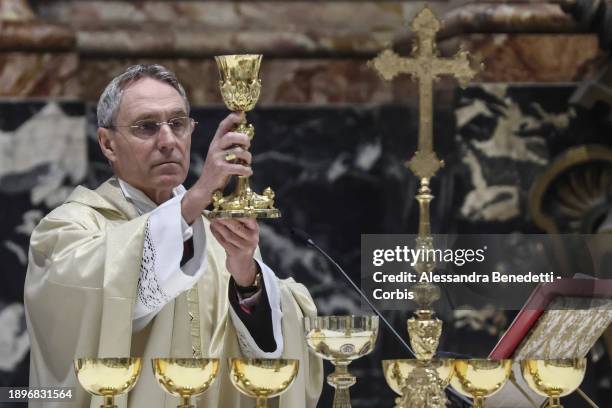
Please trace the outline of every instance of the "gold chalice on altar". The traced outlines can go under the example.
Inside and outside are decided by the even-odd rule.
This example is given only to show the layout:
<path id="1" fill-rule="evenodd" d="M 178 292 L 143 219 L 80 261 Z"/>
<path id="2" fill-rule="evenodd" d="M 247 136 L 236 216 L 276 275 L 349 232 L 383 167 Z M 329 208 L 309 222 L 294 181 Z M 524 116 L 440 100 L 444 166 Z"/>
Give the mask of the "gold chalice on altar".
<path id="1" fill-rule="evenodd" d="M 151 360 L 154 374 L 158 382 L 164 391 L 172 395 L 179 397 L 181 401 L 177 408 L 194 408 L 195 406 L 191 404 L 191 397 L 199 395 L 205 392 L 214 381 L 219 371 L 219 360 L 211 358 L 155 358 Z"/>
<path id="2" fill-rule="evenodd" d="M 80 383 L 85 390 L 93 395 L 103 397 L 104 402 L 101 408 L 117 408 L 114 402 L 116 396 L 130 391 L 136 383 L 140 374 L 141 366 L 141 358 L 79 358 L 74 360 L 75 373 Z"/>
<path id="3" fill-rule="evenodd" d="M 413 371 L 418 368 L 429 367 L 435 369 L 442 383 L 443 389 L 447 387 L 454 373 L 454 360 L 450 359 L 418 360 L 420 359 L 394 359 L 390 360 L 383 360 L 382 363 L 384 376 L 391 389 L 397 394 L 401 396 L 404 394 L 404 390 L 405 382 Z"/>
<path id="4" fill-rule="evenodd" d="M 234 112 L 248 112 L 254 108 L 259 98 L 261 87 L 261 80 L 258 78 L 262 55 L 246 55 L 227 55 L 215 57 L 220 75 L 220 88 L 223 99 L 227 107 Z M 252 217 L 257 218 L 280 218 L 280 211 L 274 207 L 274 193 L 270 187 L 266 188 L 261 196 L 251 190 L 248 177 L 239 175 L 237 185 L 233 193 L 224 197 L 221 191 L 213 192 L 213 209 L 206 215 L 210 218 Z M 251 141 L 254 136 L 254 129 L 252 125 L 248 124 L 245 117 L 244 121 L 237 126 L 236 131 L 247 134 Z M 233 153 L 228 153 L 225 159 L 229 161 L 235 161 L 236 157 L 232 158 Z"/>
<path id="5" fill-rule="evenodd" d="M 248 396 L 256 399 L 256 408 L 267 408 L 267 399 L 280 395 L 286 391 L 293 383 L 297 375 L 299 368 L 299 360 L 293 359 L 259 359 L 237 358 L 230 358 L 229 361 L 231 383 L 242 393 Z"/>
<path id="6" fill-rule="evenodd" d="M 352 361 L 369 353 L 373 350 L 378 332 L 378 316 L 323 316 L 321 317 L 305 317 L 304 322 L 307 344 L 314 353 L 323 359 L 330 360 L 335 367 L 335 371 L 327 377 L 328 384 L 336 389 L 332 407 L 339 408 L 351 408 L 349 388 L 356 383 L 356 377 L 348 372 L 348 366 Z"/>
<path id="7" fill-rule="evenodd" d="M 586 370 L 586 358 L 576 358 L 574 359 L 536 360 L 527 360 L 521 361 L 521 370 L 523 377 L 530 388 L 538 394 L 542 396 L 548 397 L 547 408 L 563 408 L 559 398 L 568 395 L 577 389 L 583 381 Z"/>
<path id="8" fill-rule="evenodd" d="M 484 399 L 499 391 L 510 377 L 512 360 L 499 360 L 472 359 L 468 360 L 455 360 L 454 369 L 454 374 L 450 381 L 453 388 L 463 395 L 474 399 L 473 407 L 478 408 L 484 408 Z"/>

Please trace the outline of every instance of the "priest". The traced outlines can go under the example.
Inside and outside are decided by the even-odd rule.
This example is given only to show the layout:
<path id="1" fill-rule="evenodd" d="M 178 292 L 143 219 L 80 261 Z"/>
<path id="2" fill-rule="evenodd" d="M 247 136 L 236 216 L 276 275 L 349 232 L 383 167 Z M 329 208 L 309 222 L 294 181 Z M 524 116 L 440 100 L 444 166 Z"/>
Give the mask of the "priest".
<path id="1" fill-rule="evenodd" d="M 243 116 L 234 112 L 221 122 L 210 145 L 200 177 L 189 190 L 182 186 L 189 169 L 191 136 L 196 122 L 189 117 L 190 106 L 183 88 L 173 73 L 158 65 L 136 65 L 112 80 L 101 95 L 97 108 L 99 145 L 115 175 L 94 190 L 78 186 L 63 204 L 44 217 L 32 233 L 24 295 L 31 346 L 30 387 L 74 387 L 73 399 L 65 403 L 30 403 L 30 407 L 47 406 L 94 407 L 100 405 L 80 387 L 73 369 L 73 358 L 142 356 L 143 366 L 140 379 L 129 395 L 118 399 L 118 406 L 133 408 L 167 408 L 176 406 L 179 400 L 164 393 L 154 380 L 149 359 L 156 357 L 215 357 L 221 359 L 221 370 L 213 386 L 197 400 L 197 407 L 252 407 L 253 401 L 239 394 L 229 381 L 227 357 L 292 358 L 300 360 L 299 374 L 293 386 L 274 403 L 281 407 L 315 407 L 322 387 L 322 362 L 307 350 L 303 334 L 302 317 L 316 315 L 316 308 L 307 290 L 292 279 L 281 280 L 261 259 L 258 249 L 259 229 L 255 219 L 218 219 L 209 222 L 201 213 L 211 203 L 213 192 L 223 189 L 231 176 L 251 176 L 248 136 L 233 131 Z"/>

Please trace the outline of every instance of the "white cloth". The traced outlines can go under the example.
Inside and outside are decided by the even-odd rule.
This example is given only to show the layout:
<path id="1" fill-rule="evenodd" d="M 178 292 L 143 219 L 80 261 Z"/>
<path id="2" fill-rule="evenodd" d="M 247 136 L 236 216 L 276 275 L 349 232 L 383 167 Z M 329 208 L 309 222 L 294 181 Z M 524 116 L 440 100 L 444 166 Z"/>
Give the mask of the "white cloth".
<path id="1" fill-rule="evenodd" d="M 193 287 L 206 269 L 206 236 L 201 216 L 190 226 L 183 218 L 181 212 L 181 201 L 187 190 L 181 185 L 173 189 L 174 197 L 158 206 L 141 191 L 122 180 L 118 179 L 120 187 L 126 199 L 133 204 L 139 214 L 150 213 L 146 227 L 142 259 L 139 279 L 137 300 L 134 308 L 133 327 L 134 332 L 142 330 L 166 304 L 177 296 Z M 261 350 L 235 311 L 230 306 L 230 315 L 238 334 L 239 342 L 243 352 L 247 357 L 260 358 L 279 358 L 283 350 L 283 338 L 281 326 L 280 294 L 276 275 L 264 262 L 255 259 L 261 269 L 271 311 L 273 335 L 278 348 L 271 353 Z M 193 238 L 194 256 L 181 267 L 180 265 L 184 249 L 183 241 Z M 248 298 L 240 299 L 240 303 L 249 305 L 257 301 L 261 294 L 261 290 Z"/>

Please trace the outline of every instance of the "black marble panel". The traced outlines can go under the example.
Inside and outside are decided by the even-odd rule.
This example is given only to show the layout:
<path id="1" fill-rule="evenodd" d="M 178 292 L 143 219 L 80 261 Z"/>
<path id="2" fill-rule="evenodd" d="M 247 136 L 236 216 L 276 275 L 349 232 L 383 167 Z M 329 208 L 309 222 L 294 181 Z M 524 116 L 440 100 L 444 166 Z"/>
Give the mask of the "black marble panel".
<path id="1" fill-rule="evenodd" d="M 28 386 L 29 342 L 26 330 L 23 303 L 23 288 L 27 263 L 29 236 L 34 227 L 44 215 L 64 200 L 69 192 L 84 179 L 87 163 L 86 150 L 84 104 L 79 102 L 55 102 L 2 100 L 0 104 L 0 200 L 1 204 L 0 219 L 0 259 L 1 263 L 0 274 L 0 371 L 0 386 L 18 385 Z"/>

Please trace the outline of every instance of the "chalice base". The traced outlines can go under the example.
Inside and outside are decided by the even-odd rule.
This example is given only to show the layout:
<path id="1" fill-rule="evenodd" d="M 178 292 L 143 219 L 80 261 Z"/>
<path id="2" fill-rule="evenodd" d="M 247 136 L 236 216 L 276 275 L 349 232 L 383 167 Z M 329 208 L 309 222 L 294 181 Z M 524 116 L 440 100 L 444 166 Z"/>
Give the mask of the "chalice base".
<path id="1" fill-rule="evenodd" d="M 447 400 L 444 390 L 445 386 L 439 376 L 435 369 L 428 366 L 423 361 L 423 366 L 415 368 L 406 379 L 402 391 L 402 396 L 396 400 L 396 408 L 446 408 Z"/>
<path id="2" fill-rule="evenodd" d="M 223 197 L 219 191 L 215 192 L 213 196 L 213 209 L 205 215 L 208 219 L 221 218 L 255 218 L 262 219 L 279 218 L 281 215 L 279 210 L 274 207 L 274 192 L 269 188 L 265 189 L 263 195 L 257 194 L 250 189 L 248 177 L 238 177 L 238 183 L 234 192 L 227 197 Z"/>

